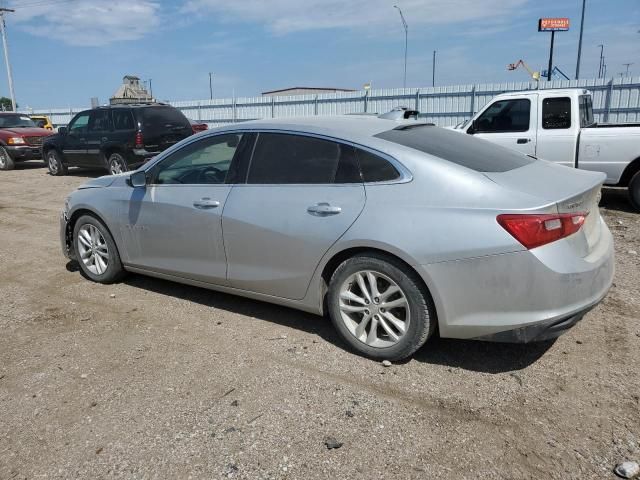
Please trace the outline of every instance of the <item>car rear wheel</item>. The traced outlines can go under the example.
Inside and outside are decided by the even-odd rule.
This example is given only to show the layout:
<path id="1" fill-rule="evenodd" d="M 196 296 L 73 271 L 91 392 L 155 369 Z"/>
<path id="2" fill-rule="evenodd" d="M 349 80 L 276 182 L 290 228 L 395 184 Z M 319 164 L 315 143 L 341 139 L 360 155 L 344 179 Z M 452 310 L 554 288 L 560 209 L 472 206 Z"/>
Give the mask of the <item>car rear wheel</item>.
<path id="1" fill-rule="evenodd" d="M 108 284 L 120 280 L 125 274 L 118 251 L 113 238 L 106 227 L 95 217 L 88 215 L 84 215 L 79 218 L 74 227 L 73 241 L 77 260 L 84 275 L 95 282 Z"/>
<path id="2" fill-rule="evenodd" d="M 108 163 L 108 167 L 110 174 L 115 175 L 128 171 L 127 165 L 125 159 L 120 153 L 114 153 L 109 156 Z"/>
<path id="3" fill-rule="evenodd" d="M 372 253 L 347 259 L 336 269 L 330 281 L 328 297 L 328 309 L 333 323 L 342 339 L 355 351 L 373 359 L 400 360 L 410 356 L 418 350 L 434 332 L 436 323 L 435 311 L 429 294 L 422 285 L 415 272 L 396 260 Z"/>
<path id="4" fill-rule="evenodd" d="M 634 175 L 629 183 L 628 188 L 628 193 L 630 201 L 633 207 L 638 211 L 640 211 L 640 171 Z"/>
<path id="5" fill-rule="evenodd" d="M 15 168 L 15 164 L 13 160 L 10 156 L 7 151 L 4 147 L 0 146 L 0 170 L 11 170 Z"/>
<path id="6" fill-rule="evenodd" d="M 66 165 L 63 164 L 60 154 L 55 150 L 49 150 L 46 154 L 46 159 L 47 165 L 49 172 L 52 176 L 59 176 L 66 175 L 68 172 Z"/>

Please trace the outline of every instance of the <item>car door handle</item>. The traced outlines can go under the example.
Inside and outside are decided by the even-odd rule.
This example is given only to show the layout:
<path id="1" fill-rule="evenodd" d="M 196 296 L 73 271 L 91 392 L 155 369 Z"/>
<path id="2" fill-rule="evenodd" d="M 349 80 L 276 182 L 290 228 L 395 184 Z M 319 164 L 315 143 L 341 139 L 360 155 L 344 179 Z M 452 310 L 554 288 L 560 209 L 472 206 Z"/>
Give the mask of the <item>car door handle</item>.
<path id="1" fill-rule="evenodd" d="M 530 142 L 531 140 L 532 139 L 524 138 L 521 138 L 517 139 L 517 144 L 525 144 Z"/>
<path id="2" fill-rule="evenodd" d="M 217 208 L 220 204 L 220 202 L 215 200 L 211 200 L 210 198 L 202 198 L 202 199 L 194 201 L 192 205 L 196 208 L 203 209 L 210 209 Z"/>
<path id="3" fill-rule="evenodd" d="M 322 216 L 335 215 L 341 213 L 341 207 L 336 206 L 332 206 L 328 203 L 324 202 L 321 202 L 315 205 L 311 206 L 307 208 L 308 213 L 318 216 Z"/>

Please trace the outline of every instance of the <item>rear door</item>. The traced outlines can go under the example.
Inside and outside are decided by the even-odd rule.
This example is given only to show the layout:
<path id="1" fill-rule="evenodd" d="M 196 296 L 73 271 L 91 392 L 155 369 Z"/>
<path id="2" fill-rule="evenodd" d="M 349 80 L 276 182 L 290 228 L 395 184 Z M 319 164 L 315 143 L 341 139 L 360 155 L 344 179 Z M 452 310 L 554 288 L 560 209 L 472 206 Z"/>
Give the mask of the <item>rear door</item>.
<path id="1" fill-rule="evenodd" d="M 541 112 L 538 131 L 538 143 L 537 156 L 542 159 L 571 167 L 575 167 L 577 141 L 580 130 L 580 126 L 573 120 L 576 116 L 572 110 L 572 99 L 567 96 L 554 96 L 548 94 L 544 96 L 540 94 L 540 106 Z"/>
<path id="2" fill-rule="evenodd" d="M 242 134 L 232 133 L 207 137 L 186 145 L 163 160 L 152 169 L 148 186 L 144 189 L 131 189 L 130 197 L 124 204 L 122 235 L 125 239 L 128 264 L 148 270 L 216 284 L 224 284 L 226 280 L 226 260 L 222 232 L 221 216 L 231 189 L 227 176 L 236 152 L 241 151 L 244 144 Z"/>
<path id="3" fill-rule="evenodd" d="M 91 167 L 101 167 L 105 165 L 102 153 L 102 146 L 109 141 L 109 136 L 112 130 L 111 113 L 111 109 L 101 108 L 92 111 L 89 118 L 88 128 L 86 136 L 87 152 L 84 162 L 85 165 Z"/>
<path id="4" fill-rule="evenodd" d="M 228 278 L 231 286 L 241 289 L 284 298 L 299 299 L 304 297 L 312 275 L 322 256 L 356 220 L 365 205 L 365 191 L 355 159 L 355 150 L 352 146 L 317 137 L 286 133 L 259 133 L 249 167 L 246 183 L 235 185 L 227 201 L 223 217 L 223 226 L 228 265 Z"/>
<path id="5" fill-rule="evenodd" d="M 145 149 L 150 152 L 160 152 L 168 148 L 183 139 L 193 134 L 193 132 L 189 121 L 180 111 L 170 106 L 162 105 L 143 107 L 135 110 L 139 117 L 140 126 L 143 136 Z"/>
<path id="6" fill-rule="evenodd" d="M 514 98 L 494 101 L 473 123 L 469 128 L 467 132 L 505 147 L 513 149 L 529 155 L 536 155 L 537 103 L 527 98 Z"/>
<path id="7" fill-rule="evenodd" d="M 81 165 L 84 163 L 87 153 L 86 137 L 88 132 L 88 126 L 91 110 L 77 114 L 69 124 L 64 140 L 63 147 L 63 154 L 66 164 L 74 166 Z"/>

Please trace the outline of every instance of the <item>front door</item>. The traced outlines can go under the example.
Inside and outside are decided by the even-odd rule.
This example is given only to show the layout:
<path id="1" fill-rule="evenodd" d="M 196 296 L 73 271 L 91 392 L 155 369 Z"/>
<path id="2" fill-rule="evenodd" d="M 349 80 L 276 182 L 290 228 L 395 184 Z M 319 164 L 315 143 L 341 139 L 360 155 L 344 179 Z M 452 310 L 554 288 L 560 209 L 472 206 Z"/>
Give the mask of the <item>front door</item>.
<path id="1" fill-rule="evenodd" d="M 525 154 L 536 155 L 536 135 L 537 105 L 527 98 L 516 98 L 495 101 L 477 118 L 469 128 L 467 132 L 505 147 L 519 151 Z"/>
<path id="2" fill-rule="evenodd" d="M 122 230 L 127 256 L 127 264 L 149 270 L 222 285 L 226 280 L 226 261 L 222 231 L 221 217 L 232 185 L 225 183 L 229 169 L 242 138 L 241 134 L 233 133 L 207 137 L 188 144 L 163 160 L 149 171 L 149 185 L 144 189 L 132 189 L 123 213 Z"/>
<path id="3" fill-rule="evenodd" d="M 284 298 L 299 299 L 304 297 L 313 274 L 322 257 L 356 220 L 365 205 L 364 187 L 358 173 L 350 177 L 342 174 L 348 169 L 347 163 L 355 161 L 354 147 L 323 139 L 301 135 L 274 133 L 259 133 L 245 184 L 235 185 L 228 198 L 223 217 L 223 225 L 228 264 L 228 278 L 231 286 L 241 289 Z"/>
<path id="4" fill-rule="evenodd" d="M 63 155 L 66 164 L 73 166 L 82 165 L 87 154 L 86 137 L 88 130 L 88 124 L 90 115 L 90 111 L 79 113 L 69 124 L 64 140 L 63 147 Z"/>

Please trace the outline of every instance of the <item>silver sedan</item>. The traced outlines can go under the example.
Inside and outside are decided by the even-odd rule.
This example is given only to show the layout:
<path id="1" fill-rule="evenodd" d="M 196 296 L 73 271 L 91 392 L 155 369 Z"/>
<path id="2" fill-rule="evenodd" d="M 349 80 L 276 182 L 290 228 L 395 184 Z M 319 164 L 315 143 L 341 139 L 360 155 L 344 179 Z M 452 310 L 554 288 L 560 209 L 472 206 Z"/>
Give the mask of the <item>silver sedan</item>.
<path id="1" fill-rule="evenodd" d="M 212 130 L 183 140 L 135 172 L 91 180 L 69 196 L 61 220 L 61 240 L 65 254 L 78 262 L 85 277 L 104 284 L 117 281 L 130 271 L 280 304 L 318 314 L 328 313 L 342 339 L 354 350 L 371 358 L 396 360 L 412 355 L 437 331 L 441 337 L 522 342 L 554 338 L 580 320 L 586 312 L 604 298 L 613 280 L 613 239 L 599 213 L 598 202 L 604 175 L 550 164 L 459 133 L 416 122 L 409 123 L 366 117 L 323 117 L 242 123 Z"/>

